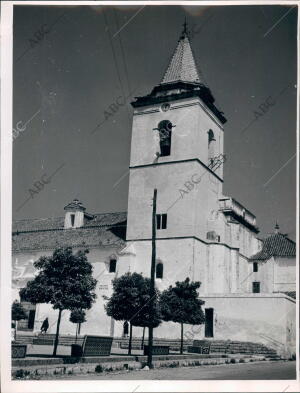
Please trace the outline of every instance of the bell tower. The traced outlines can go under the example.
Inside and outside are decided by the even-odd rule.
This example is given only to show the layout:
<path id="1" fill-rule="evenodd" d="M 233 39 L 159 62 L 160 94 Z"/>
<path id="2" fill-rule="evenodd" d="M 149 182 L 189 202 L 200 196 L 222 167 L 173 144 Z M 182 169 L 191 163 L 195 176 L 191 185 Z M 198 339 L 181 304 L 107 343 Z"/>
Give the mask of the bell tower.
<path id="1" fill-rule="evenodd" d="M 151 222 L 153 189 L 157 187 L 157 238 L 174 238 L 191 237 L 206 238 L 208 218 L 212 210 L 218 210 L 218 199 L 222 194 L 223 172 L 220 162 L 223 152 L 223 124 L 227 121 L 222 113 L 216 108 L 211 91 L 204 83 L 198 71 L 190 43 L 186 23 L 184 26 L 173 55 L 160 83 L 154 87 L 150 94 L 137 98 L 132 104 L 134 109 L 131 148 L 127 233 L 127 240 L 151 239 Z"/>

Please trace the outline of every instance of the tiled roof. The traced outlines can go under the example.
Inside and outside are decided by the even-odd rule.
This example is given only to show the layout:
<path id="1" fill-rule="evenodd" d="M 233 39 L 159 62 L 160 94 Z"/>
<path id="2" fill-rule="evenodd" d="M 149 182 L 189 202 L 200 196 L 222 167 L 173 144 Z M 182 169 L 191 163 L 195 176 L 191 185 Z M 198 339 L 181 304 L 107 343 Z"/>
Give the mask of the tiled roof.
<path id="1" fill-rule="evenodd" d="M 53 249 L 57 247 L 63 247 L 67 246 L 78 247 L 85 247 L 108 246 L 114 244 L 118 245 L 123 243 L 126 237 L 126 225 L 127 213 L 113 213 L 95 214 L 94 220 L 90 220 L 81 228 L 64 229 L 64 217 L 41 219 L 31 219 L 14 221 L 13 226 L 12 247 L 14 252 L 30 250 L 36 250 Z"/>
<path id="2" fill-rule="evenodd" d="M 108 225 L 112 225 L 126 220 L 127 218 L 127 212 L 118 212 L 116 213 L 107 213 L 97 214 L 93 215 L 96 216 L 85 225 L 91 227 L 89 226 Z"/>
<path id="3" fill-rule="evenodd" d="M 52 229 L 63 229 L 64 227 L 64 217 L 57 217 L 53 218 L 46 218 L 30 219 L 26 219 L 13 221 L 12 226 L 13 233 L 16 232 L 30 231 L 34 231 Z"/>
<path id="4" fill-rule="evenodd" d="M 280 233 L 274 233 L 265 239 L 263 242 L 262 250 L 250 257 L 250 260 L 266 260 L 274 256 L 279 257 L 292 257 L 296 256 L 296 243 L 284 235 Z"/>
<path id="5" fill-rule="evenodd" d="M 36 231 L 43 230 L 56 229 L 64 229 L 64 217 L 56 217 L 54 218 L 47 218 L 29 219 L 17 220 L 13 221 L 13 232 Z M 119 212 L 115 213 L 104 213 L 94 214 L 94 219 L 87 221 L 84 227 L 87 227 L 103 225 L 111 225 L 126 220 L 127 216 L 127 212 Z"/>
<path id="6" fill-rule="evenodd" d="M 183 34 L 180 39 L 166 71 L 161 84 L 169 83 L 179 81 L 187 82 L 200 83 L 200 79 L 195 62 L 191 47 L 187 34 Z"/>
<path id="7" fill-rule="evenodd" d="M 74 199 L 74 200 L 64 207 L 64 210 L 71 210 L 69 209 L 74 210 L 72 209 L 77 210 L 81 210 L 85 211 L 86 209 L 83 205 L 78 199 Z"/>

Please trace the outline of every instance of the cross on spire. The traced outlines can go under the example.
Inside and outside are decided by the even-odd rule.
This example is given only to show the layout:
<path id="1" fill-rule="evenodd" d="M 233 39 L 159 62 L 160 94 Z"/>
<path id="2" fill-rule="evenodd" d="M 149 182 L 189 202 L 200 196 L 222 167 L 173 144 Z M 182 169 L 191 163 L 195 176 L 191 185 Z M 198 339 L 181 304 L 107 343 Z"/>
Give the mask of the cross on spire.
<path id="1" fill-rule="evenodd" d="M 185 16 L 185 20 L 183 24 L 183 28 L 182 35 L 185 35 L 183 36 L 187 35 L 188 32 L 187 27 L 187 20 Z"/>
<path id="2" fill-rule="evenodd" d="M 184 22 L 182 26 L 183 26 L 183 28 L 182 32 L 180 36 L 180 40 L 184 39 L 185 37 L 189 37 L 189 33 L 188 28 L 187 18 L 185 16 Z"/>

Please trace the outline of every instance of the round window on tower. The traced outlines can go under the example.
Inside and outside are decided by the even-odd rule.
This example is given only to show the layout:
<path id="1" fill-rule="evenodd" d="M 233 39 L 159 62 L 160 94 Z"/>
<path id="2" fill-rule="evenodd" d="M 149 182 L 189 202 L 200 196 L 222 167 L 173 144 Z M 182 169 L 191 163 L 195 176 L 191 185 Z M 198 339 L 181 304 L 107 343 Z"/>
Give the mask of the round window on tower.
<path id="1" fill-rule="evenodd" d="M 170 104 L 166 103 L 165 103 L 161 105 L 161 110 L 164 112 L 168 111 L 170 108 Z"/>

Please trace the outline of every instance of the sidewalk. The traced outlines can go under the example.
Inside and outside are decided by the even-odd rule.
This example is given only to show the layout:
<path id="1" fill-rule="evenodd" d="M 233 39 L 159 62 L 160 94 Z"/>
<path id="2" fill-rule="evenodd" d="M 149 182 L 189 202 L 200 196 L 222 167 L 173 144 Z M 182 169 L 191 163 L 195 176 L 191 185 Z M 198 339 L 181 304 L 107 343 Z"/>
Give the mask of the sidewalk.
<path id="1" fill-rule="evenodd" d="M 296 379 L 296 361 L 273 361 L 271 362 L 258 362 L 239 364 L 204 365 L 200 366 L 175 368 L 163 368 L 146 371 L 141 370 L 113 372 L 91 373 L 72 375 L 74 374 L 52 375 L 44 375 L 39 378 L 42 380 L 74 380 L 96 381 L 105 380 L 117 381 L 126 380 L 140 380 L 141 384 L 137 383 L 136 391 L 142 391 L 143 387 L 142 383 L 146 380 L 236 380 L 292 380 Z M 286 389 L 282 391 L 289 391 L 288 389 L 290 381 L 286 385 Z"/>
<path id="2" fill-rule="evenodd" d="M 80 374 L 95 373 L 98 369 L 101 372 L 111 372 L 129 370 L 138 370 L 143 368 L 147 362 L 147 356 L 139 354 L 134 354 L 130 356 L 124 353 L 113 354 L 108 356 L 73 358 L 69 356 L 70 348 L 64 346 L 59 349 L 57 358 L 51 357 L 53 348 L 49 346 L 44 346 L 42 355 L 41 348 L 31 348 L 29 352 L 29 356 L 24 359 L 13 359 L 12 364 L 12 374 L 13 378 L 20 377 L 20 375 L 29 379 L 39 378 L 39 376 L 46 376 Z M 265 356 L 254 356 L 239 354 L 191 354 L 186 353 L 182 355 L 172 353 L 168 355 L 153 356 L 153 364 L 154 368 L 167 368 L 225 364 L 242 363 L 247 363 L 266 360 Z M 137 350 L 133 352 L 143 352 Z M 51 349 L 51 354 L 48 353 Z"/>

